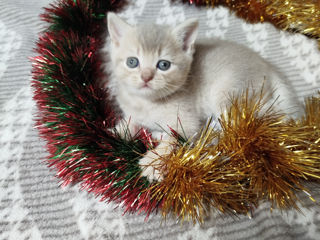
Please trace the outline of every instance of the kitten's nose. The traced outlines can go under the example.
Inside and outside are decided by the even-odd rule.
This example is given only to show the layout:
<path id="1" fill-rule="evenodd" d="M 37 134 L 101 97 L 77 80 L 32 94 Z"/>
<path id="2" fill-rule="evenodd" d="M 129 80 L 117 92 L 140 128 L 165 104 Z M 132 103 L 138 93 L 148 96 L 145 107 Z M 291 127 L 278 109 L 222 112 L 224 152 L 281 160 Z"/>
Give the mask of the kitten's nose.
<path id="1" fill-rule="evenodd" d="M 153 79 L 154 75 L 154 70 L 149 68 L 145 69 L 143 69 L 141 73 L 141 78 L 145 83 L 149 82 Z"/>

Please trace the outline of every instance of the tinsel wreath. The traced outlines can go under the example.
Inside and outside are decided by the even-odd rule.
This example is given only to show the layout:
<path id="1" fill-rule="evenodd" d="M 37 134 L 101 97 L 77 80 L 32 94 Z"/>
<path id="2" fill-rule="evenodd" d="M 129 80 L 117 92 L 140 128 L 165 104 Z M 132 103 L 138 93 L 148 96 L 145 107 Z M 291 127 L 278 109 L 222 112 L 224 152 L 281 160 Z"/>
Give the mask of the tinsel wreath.
<path id="1" fill-rule="evenodd" d="M 263 200 L 270 200 L 273 206 L 281 209 L 298 208 L 298 191 L 308 192 L 302 183 L 320 179 L 320 96 L 306 99 L 306 114 L 302 119 L 284 121 L 284 116 L 269 109 L 265 114 L 261 113 L 264 100 L 262 92 L 249 97 L 247 92 L 231 97 L 231 103 L 226 112 L 220 119 L 221 130 L 214 130 L 205 125 L 198 140 L 191 142 L 180 140 L 171 155 L 162 158 L 162 164 L 166 166 L 166 175 L 163 181 L 150 183 L 144 178 L 140 177 L 141 170 L 138 164 L 138 159 L 152 144 L 152 138 L 143 130 L 140 135 L 130 140 L 125 140 L 107 130 L 114 125 L 117 118 L 113 110 L 112 102 L 108 102 L 108 92 L 101 88 L 100 83 L 105 77 L 101 69 L 102 59 L 99 51 L 106 36 L 106 14 L 110 11 L 119 11 L 127 2 L 122 0 L 61 0 L 46 10 L 42 17 L 50 26 L 41 34 L 37 48 L 39 55 L 33 59 L 33 78 L 34 98 L 38 105 L 37 126 L 42 137 L 46 139 L 50 154 L 49 165 L 57 169 L 57 176 L 61 179 L 63 184 L 80 183 L 82 188 L 92 192 L 103 201 L 113 201 L 125 207 L 125 212 L 145 212 L 147 216 L 154 211 L 160 210 L 164 218 L 172 214 L 181 220 L 187 218 L 200 223 L 211 208 L 226 213 L 248 213 Z M 291 29 L 299 19 L 297 15 L 292 23 L 289 16 L 272 13 L 267 16 L 259 14 L 266 11 L 266 7 L 276 3 L 284 9 L 289 3 L 298 6 L 296 1 L 286 1 L 281 6 L 280 1 L 240 1 L 195 1 L 198 5 L 219 3 L 230 8 L 246 19 L 262 17 L 280 25 L 287 21 L 287 26 L 282 29 Z M 318 39 L 319 33 L 310 31 L 316 28 L 319 22 L 298 25 L 302 32 Z M 301 12 L 307 11 L 307 5 L 303 4 Z M 305 15 L 302 15 L 301 24 L 306 21 Z M 316 6 L 309 14 L 319 10 Z M 265 3 L 263 7 L 257 3 Z"/>

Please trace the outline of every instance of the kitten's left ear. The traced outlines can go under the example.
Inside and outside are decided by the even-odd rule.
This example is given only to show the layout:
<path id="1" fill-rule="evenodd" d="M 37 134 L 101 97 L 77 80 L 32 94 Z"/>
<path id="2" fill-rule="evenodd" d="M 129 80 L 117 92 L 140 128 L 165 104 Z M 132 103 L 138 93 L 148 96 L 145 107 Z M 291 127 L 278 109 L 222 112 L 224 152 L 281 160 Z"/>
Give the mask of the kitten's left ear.
<path id="1" fill-rule="evenodd" d="M 198 26 L 199 24 L 197 19 L 190 19 L 179 25 L 173 29 L 173 33 L 178 41 L 178 42 L 182 44 L 182 47 L 184 51 L 191 52 L 193 51 L 193 46 L 197 36 L 198 30 Z"/>

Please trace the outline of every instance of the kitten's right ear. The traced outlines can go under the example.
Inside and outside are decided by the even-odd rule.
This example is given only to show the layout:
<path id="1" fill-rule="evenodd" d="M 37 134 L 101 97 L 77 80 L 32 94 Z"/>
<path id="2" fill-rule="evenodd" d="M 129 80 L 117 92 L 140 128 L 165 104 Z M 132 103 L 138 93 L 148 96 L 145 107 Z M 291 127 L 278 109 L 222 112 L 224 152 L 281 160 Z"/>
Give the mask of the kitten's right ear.
<path id="1" fill-rule="evenodd" d="M 119 46 L 119 44 L 121 37 L 123 37 L 125 33 L 131 29 L 132 29 L 132 26 L 130 25 L 115 14 L 110 12 L 109 14 L 108 12 L 107 21 L 108 31 L 110 35 L 111 41 L 117 46 Z"/>
<path id="2" fill-rule="evenodd" d="M 193 53 L 193 46 L 197 36 L 198 28 L 198 20 L 196 19 L 190 19 L 181 24 L 177 26 L 173 29 L 173 33 L 178 41 L 182 46 L 183 50 L 191 53 L 192 51 Z"/>

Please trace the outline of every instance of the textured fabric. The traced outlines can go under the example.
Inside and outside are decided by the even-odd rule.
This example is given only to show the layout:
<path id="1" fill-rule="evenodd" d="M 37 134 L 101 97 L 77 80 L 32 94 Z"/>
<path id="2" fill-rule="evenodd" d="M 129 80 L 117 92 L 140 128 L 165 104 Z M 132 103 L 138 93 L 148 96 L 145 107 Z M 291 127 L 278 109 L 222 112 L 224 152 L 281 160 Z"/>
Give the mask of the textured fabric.
<path id="1" fill-rule="evenodd" d="M 230 217 L 214 213 L 206 220 L 204 225 L 176 224 L 173 219 L 161 224 L 161 216 L 154 215 L 145 223 L 143 215 L 122 215 L 122 210 L 113 204 L 102 203 L 86 192 L 80 191 L 78 186 L 61 188 L 54 172 L 47 167 L 45 160 L 48 155 L 45 148 L 45 144 L 39 137 L 33 121 L 36 110 L 30 85 L 31 77 L 31 64 L 27 57 L 36 55 L 33 50 L 40 30 L 45 26 L 37 16 L 43 11 L 41 7 L 49 5 L 50 0 L 0 0 L 0 189 L 0 239 L 108 239 L 176 239 L 304 239 L 320 239 L 320 208 L 302 194 L 306 206 L 302 207 L 303 214 L 293 211 L 281 212 L 277 210 L 271 212 L 269 203 L 262 203 L 250 218 L 246 216 Z M 132 0 L 130 6 L 120 14 L 130 22 L 154 21 L 160 24 L 173 24 L 194 16 L 200 20 L 200 36 L 217 37 L 243 43 L 256 51 L 279 68 L 293 84 L 300 99 L 313 93 L 320 87 L 320 55 L 315 42 L 300 35 L 293 35 L 279 31 L 269 24 L 249 25 L 232 15 L 225 8 L 213 9 L 197 8 L 178 5 L 171 6 L 169 0 Z M 314 197 L 320 201 L 319 186 L 312 186 Z"/>

